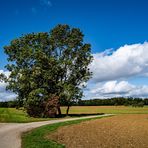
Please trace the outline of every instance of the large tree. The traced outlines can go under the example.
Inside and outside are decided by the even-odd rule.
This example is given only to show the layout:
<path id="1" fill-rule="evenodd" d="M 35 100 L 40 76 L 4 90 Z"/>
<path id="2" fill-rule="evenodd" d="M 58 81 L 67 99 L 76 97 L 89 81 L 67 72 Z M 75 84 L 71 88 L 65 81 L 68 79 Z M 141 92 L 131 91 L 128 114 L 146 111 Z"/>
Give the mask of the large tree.
<path id="1" fill-rule="evenodd" d="M 67 114 L 72 102 L 82 97 L 82 83 L 86 82 L 91 77 L 91 73 L 88 67 L 92 60 L 91 49 L 90 44 L 85 44 L 83 40 L 84 35 L 79 29 L 75 28 L 71 28 L 67 25 L 58 25 L 49 32 L 35 33 L 28 34 L 21 37 L 12 41 L 9 46 L 4 46 L 5 52 L 8 56 L 8 60 L 10 63 L 6 65 L 7 68 L 11 73 L 7 81 L 9 84 L 7 88 L 18 94 L 18 101 L 23 104 L 27 111 L 29 115 L 34 116 L 51 116 L 55 116 L 56 112 L 56 109 L 58 109 L 60 115 L 60 102 L 65 101 L 68 106 Z"/>

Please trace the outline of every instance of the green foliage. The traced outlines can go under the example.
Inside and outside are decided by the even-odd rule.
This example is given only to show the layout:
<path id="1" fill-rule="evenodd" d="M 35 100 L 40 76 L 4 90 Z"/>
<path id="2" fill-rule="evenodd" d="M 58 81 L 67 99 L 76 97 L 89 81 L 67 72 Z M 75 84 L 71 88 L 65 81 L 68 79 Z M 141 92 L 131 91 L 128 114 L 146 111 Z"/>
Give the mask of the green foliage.
<path id="1" fill-rule="evenodd" d="M 40 96 L 39 94 L 43 94 L 44 89 L 42 92 L 42 89 L 36 89 L 34 90 L 33 90 L 29 93 L 28 98 L 24 103 L 25 108 L 27 108 L 27 112 L 30 116 L 39 117 L 44 117 L 43 113 L 44 111 L 44 103 L 45 99 Z"/>
<path id="2" fill-rule="evenodd" d="M 64 101 L 68 105 L 82 97 L 82 89 L 80 86 L 82 83 L 87 81 L 90 77 L 91 73 L 88 66 L 92 60 L 91 49 L 89 44 L 83 43 L 83 33 L 79 29 L 75 28 L 71 28 L 67 25 L 58 25 L 48 33 L 49 32 L 27 34 L 19 38 L 12 41 L 9 46 L 4 46 L 5 52 L 8 56 L 8 61 L 11 62 L 5 66 L 11 73 L 7 81 L 9 84 L 7 88 L 18 94 L 18 98 L 19 103 L 24 105 L 28 112 L 31 116 L 44 116 L 44 108 L 43 104 L 53 98 L 53 95 L 59 97 L 59 104 Z M 59 105 L 56 106 L 59 108 Z"/>
<path id="3" fill-rule="evenodd" d="M 0 102 L 0 107 L 7 108 L 8 108 L 8 102 L 6 101 L 2 102 Z"/>
<path id="4" fill-rule="evenodd" d="M 85 100 L 81 100 L 76 104 L 73 105 L 86 106 L 107 106 L 105 105 L 110 106 L 115 105 L 113 106 L 123 105 L 128 106 L 132 105 L 134 107 L 143 107 L 144 105 L 148 105 L 148 99 L 136 98 L 128 97 L 130 98 L 116 97 L 118 98 L 103 99 L 97 99 Z"/>
<path id="5" fill-rule="evenodd" d="M 2 107 L 9 108 L 7 107 L 12 108 L 18 108 L 18 103 L 18 102 L 15 98 L 15 100 L 6 101 L 0 102 L 0 107 Z M 19 106 L 19 107 L 23 107 L 21 106 Z"/>
<path id="6" fill-rule="evenodd" d="M 7 80 L 7 77 L 2 73 L 0 73 L 0 82 L 3 82 Z"/>
<path id="7" fill-rule="evenodd" d="M 136 102 L 131 105 L 134 107 L 144 107 L 144 102 L 137 102 L 139 103 Z"/>

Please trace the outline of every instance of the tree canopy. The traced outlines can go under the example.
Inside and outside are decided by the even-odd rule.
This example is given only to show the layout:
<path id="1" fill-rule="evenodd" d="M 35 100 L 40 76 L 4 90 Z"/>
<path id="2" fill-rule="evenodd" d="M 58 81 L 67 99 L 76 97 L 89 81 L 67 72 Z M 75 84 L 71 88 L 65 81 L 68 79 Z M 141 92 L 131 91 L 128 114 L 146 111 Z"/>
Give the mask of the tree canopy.
<path id="1" fill-rule="evenodd" d="M 11 41 L 10 45 L 4 47 L 6 53 L 8 57 L 9 64 L 6 65 L 6 67 L 11 73 L 7 81 L 9 84 L 7 89 L 11 90 L 18 95 L 18 101 L 26 108 L 29 115 L 34 116 L 55 116 L 58 108 L 60 114 L 60 102 L 66 102 L 67 105 L 70 106 L 72 102 L 77 100 L 82 97 L 82 83 L 88 81 L 92 74 L 89 69 L 89 65 L 92 60 L 91 48 L 90 44 L 85 44 L 83 40 L 84 34 L 77 28 L 72 28 L 67 25 L 58 25 L 49 32 L 33 33 L 21 36 L 21 37 Z"/>

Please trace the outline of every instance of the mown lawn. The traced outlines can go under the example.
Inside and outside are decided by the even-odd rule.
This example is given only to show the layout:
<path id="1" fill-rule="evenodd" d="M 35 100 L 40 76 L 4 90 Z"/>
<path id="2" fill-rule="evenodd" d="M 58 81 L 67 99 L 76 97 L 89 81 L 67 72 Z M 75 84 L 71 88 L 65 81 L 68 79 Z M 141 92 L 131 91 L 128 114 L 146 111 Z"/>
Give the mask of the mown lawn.
<path id="1" fill-rule="evenodd" d="M 32 122 L 36 121 L 49 120 L 50 118 L 47 119 L 43 118 L 35 118 L 29 117 L 25 111 L 16 109 L 14 108 L 0 108 L 0 122 L 15 122 L 19 123 L 24 122 Z"/>
<path id="2" fill-rule="evenodd" d="M 148 114 L 148 106 L 146 106 L 142 108 L 143 107 L 139 107 L 123 106 L 74 106 L 70 108 L 69 113 L 72 114 L 80 114 L 85 113 L 83 114 L 96 113 L 101 113 L 116 114 Z M 66 107 L 62 107 L 61 110 L 62 108 L 62 113 L 65 113 L 66 111 Z"/>

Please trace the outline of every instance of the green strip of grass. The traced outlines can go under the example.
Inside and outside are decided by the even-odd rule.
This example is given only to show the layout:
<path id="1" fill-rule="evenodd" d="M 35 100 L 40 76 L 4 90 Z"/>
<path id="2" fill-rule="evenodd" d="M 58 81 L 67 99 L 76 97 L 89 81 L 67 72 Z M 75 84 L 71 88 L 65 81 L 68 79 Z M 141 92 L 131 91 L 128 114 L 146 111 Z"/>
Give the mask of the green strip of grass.
<path id="1" fill-rule="evenodd" d="M 13 108 L 0 108 L 0 122 L 7 122 L 22 123 L 31 122 L 40 121 L 49 120 L 52 118 L 35 118 L 29 117 L 25 111 L 18 109 L 20 110 Z"/>
<path id="2" fill-rule="evenodd" d="M 33 130 L 29 132 L 24 133 L 22 136 L 22 148 L 64 148 L 65 146 L 61 144 L 59 144 L 53 141 L 46 139 L 45 136 L 49 134 L 49 133 L 54 131 L 58 129 L 59 127 L 69 125 L 81 123 L 81 122 L 91 120 L 103 118 L 105 117 L 95 117 L 97 118 L 83 119 L 79 119 L 79 120 L 63 122 L 49 125 L 46 125 Z M 108 117 L 110 117 L 109 115 Z"/>

